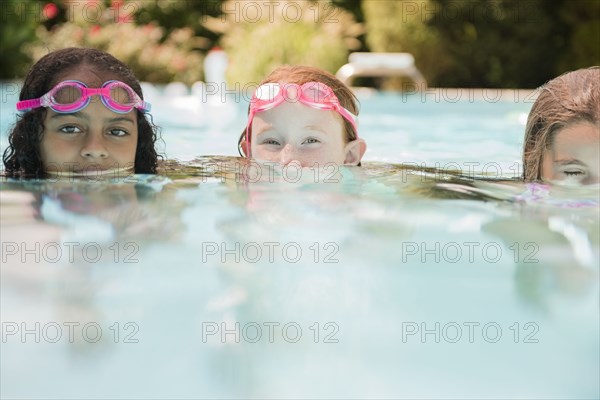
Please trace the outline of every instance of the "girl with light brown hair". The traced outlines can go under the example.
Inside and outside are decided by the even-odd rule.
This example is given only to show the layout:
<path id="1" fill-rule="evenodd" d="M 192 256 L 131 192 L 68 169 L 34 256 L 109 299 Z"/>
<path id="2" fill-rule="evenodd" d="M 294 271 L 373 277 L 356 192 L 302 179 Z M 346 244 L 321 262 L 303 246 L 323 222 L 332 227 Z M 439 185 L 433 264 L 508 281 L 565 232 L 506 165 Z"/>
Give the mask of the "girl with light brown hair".
<path id="1" fill-rule="evenodd" d="M 600 67 L 592 67 L 566 73 L 550 81 L 541 87 L 539 95 L 531 110 L 527 121 L 523 153 L 524 181 L 544 181 L 561 182 L 569 184 L 598 184 L 600 180 L 599 166 L 600 152 Z"/>
<path id="2" fill-rule="evenodd" d="M 238 147 L 241 155 L 263 161 L 276 162 L 284 166 L 291 162 L 296 162 L 303 167 L 322 167 L 328 164 L 343 165 L 359 165 L 366 149 L 366 142 L 358 136 L 358 106 L 356 97 L 347 86 L 330 73 L 314 67 L 284 65 L 275 69 L 255 90 L 250 104 L 247 124 L 238 142 Z"/>

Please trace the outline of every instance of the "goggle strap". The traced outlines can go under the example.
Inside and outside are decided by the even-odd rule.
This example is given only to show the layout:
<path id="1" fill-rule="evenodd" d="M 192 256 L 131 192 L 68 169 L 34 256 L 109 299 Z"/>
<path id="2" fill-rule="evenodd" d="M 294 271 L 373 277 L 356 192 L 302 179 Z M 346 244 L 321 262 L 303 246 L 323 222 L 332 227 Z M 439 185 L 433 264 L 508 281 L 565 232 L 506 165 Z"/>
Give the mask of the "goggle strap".
<path id="1" fill-rule="evenodd" d="M 23 100 L 18 102 L 16 106 L 18 111 L 25 111 L 30 109 L 37 108 L 41 106 L 41 98 L 36 98 L 38 99 Z"/>
<path id="2" fill-rule="evenodd" d="M 143 113 L 147 113 L 151 111 L 151 104 L 147 102 L 142 100 L 140 105 L 136 107 Z"/>

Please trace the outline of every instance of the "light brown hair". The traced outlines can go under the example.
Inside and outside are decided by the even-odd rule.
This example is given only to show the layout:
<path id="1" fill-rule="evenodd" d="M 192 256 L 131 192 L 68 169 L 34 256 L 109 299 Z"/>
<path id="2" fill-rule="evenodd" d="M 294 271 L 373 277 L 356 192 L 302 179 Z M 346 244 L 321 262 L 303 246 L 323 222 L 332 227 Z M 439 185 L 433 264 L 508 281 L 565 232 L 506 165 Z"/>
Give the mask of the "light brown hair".
<path id="1" fill-rule="evenodd" d="M 556 133 L 568 125 L 581 122 L 588 122 L 594 124 L 598 124 L 600 120 L 600 67 L 591 67 L 566 73 L 555 78 L 539 88 L 539 95 L 530 112 L 528 118 L 525 133 L 523 152 L 523 176 L 525 181 L 536 181 L 541 179 L 543 156 L 544 150 L 552 146 Z"/>
<path id="2" fill-rule="evenodd" d="M 284 65 L 277 68 L 268 75 L 259 85 L 276 82 L 280 83 L 301 85 L 308 82 L 320 82 L 331 88 L 342 106 L 356 116 L 359 114 L 358 101 L 351 89 L 329 72 L 314 67 L 294 65 Z M 343 118 L 345 137 L 345 144 L 357 139 L 357 132 L 354 131 L 352 124 Z M 247 156 L 244 152 L 241 145 L 246 138 L 246 129 L 244 129 L 238 141 L 238 150 L 241 156 Z"/>

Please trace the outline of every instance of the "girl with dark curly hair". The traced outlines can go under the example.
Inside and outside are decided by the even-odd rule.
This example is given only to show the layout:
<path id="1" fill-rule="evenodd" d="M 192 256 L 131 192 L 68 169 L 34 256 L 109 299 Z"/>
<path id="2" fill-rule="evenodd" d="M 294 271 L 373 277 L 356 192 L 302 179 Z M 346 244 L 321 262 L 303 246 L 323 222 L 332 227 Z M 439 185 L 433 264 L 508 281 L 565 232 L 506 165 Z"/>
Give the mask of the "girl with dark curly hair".
<path id="1" fill-rule="evenodd" d="M 10 177 L 42 178 L 53 175 L 105 175 L 122 171 L 141 173 L 156 173 L 159 157 L 154 145 L 158 137 L 158 128 L 146 117 L 151 105 L 144 101 L 141 86 L 131 70 L 123 63 L 106 52 L 87 48 L 65 48 L 48 54 L 35 63 L 25 78 L 17 106 L 18 111 L 22 112 L 9 135 L 9 144 L 3 155 L 6 175 Z"/>

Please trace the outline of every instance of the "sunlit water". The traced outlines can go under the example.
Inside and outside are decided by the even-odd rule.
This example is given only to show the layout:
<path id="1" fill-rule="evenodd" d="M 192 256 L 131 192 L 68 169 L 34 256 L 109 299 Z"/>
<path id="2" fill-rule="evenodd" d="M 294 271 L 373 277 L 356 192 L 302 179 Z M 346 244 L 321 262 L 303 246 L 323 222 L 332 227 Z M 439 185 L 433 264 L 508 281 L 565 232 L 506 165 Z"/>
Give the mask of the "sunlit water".
<path id="1" fill-rule="evenodd" d="M 485 397 L 558 398 L 597 398 L 599 394 L 598 187 L 572 189 L 495 180 L 517 176 L 524 119 L 531 105 L 522 94 L 520 101 L 469 101 L 468 94 L 458 103 L 387 94 L 362 96 L 361 133 L 370 146 L 363 167 L 312 170 L 263 166 L 234 158 L 246 103 L 214 101 L 203 104 L 197 97 L 167 99 L 158 92 L 149 94 L 155 122 L 162 126 L 166 155 L 181 162 L 167 165 L 160 176 L 64 177 L 44 181 L 4 180 L 0 191 L 2 259 L 1 280 L 1 396 L 27 398 L 308 397 L 480 398 Z M 2 150 L 6 145 L 6 132 L 13 119 L 11 98 L 2 104 Z M 203 154 L 220 154 L 224 157 L 199 157 Z"/>

